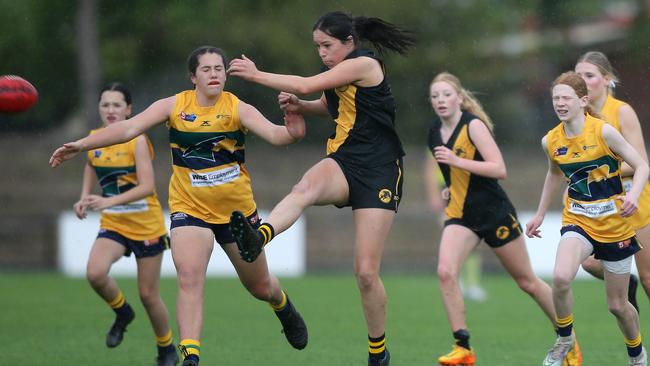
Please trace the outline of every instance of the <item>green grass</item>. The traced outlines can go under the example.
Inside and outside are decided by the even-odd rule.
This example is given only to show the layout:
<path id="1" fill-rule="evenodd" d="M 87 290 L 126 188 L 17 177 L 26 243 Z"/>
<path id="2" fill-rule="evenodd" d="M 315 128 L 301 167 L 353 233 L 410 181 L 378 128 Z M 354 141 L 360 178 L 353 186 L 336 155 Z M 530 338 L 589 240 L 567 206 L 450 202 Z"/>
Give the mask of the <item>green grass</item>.
<path id="1" fill-rule="evenodd" d="M 231 365 L 364 365 L 366 361 L 366 331 L 357 290 L 352 276 L 311 276 L 301 279 L 282 279 L 283 284 L 309 325 L 310 344 L 304 351 L 295 351 L 287 344 L 269 307 L 249 296 L 236 279 L 210 279 L 206 285 L 205 317 L 202 344 L 202 364 L 226 366 Z M 105 334 L 113 319 L 112 313 L 92 291 L 84 279 L 71 279 L 52 274 L 0 273 L 0 344 L 3 350 L 1 364 L 48 365 L 76 364 L 109 365 L 153 365 L 155 350 L 153 335 L 143 308 L 138 301 L 135 279 L 117 279 L 138 315 L 126 334 L 123 344 L 114 350 L 104 347 Z M 483 280 L 489 294 L 488 302 L 467 304 L 468 321 L 479 365 L 538 365 L 555 338 L 549 323 L 531 299 L 518 290 L 513 281 L 506 277 L 490 276 Z M 434 365 L 436 357 L 448 351 L 451 345 L 450 331 L 439 297 L 436 278 L 432 276 L 393 275 L 383 277 L 389 296 L 387 340 L 395 366 Z M 607 310 L 602 281 L 579 281 L 574 284 L 576 325 L 586 365 L 626 364 L 627 360 L 623 340 L 613 317 Z M 176 289 L 175 279 L 163 279 L 162 291 L 173 317 Z M 642 328 L 650 338 L 648 317 L 650 306 L 640 292 Z"/>

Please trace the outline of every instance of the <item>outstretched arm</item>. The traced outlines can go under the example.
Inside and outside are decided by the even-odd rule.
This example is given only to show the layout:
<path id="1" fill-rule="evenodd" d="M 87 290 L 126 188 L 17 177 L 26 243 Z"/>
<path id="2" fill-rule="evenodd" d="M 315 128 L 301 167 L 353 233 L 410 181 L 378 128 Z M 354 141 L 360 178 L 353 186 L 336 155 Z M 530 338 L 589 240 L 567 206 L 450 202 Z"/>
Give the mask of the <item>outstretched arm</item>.
<path id="1" fill-rule="evenodd" d="M 114 123 L 107 127 L 102 129 L 96 133 L 76 141 L 67 143 L 55 150 L 50 159 L 49 163 L 52 167 L 56 167 L 65 161 L 71 159 L 80 152 L 124 142 L 131 140 L 153 126 L 167 120 L 173 109 L 176 97 L 172 96 L 155 102 L 145 110 L 132 118 L 122 121 Z"/>
<path id="2" fill-rule="evenodd" d="M 300 99 L 294 94 L 283 92 L 278 95 L 278 102 L 282 110 L 286 112 L 292 112 L 299 113 L 303 115 L 308 115 L 329 116 L 325 94 L 322 94 L 320 98 L 315 100 L 304 100 Z"/>
<path id="3" fill-rule="evenodd" d="M 536 214 L 526 225 L 526 235 L 529 237 L 536 237 L 541 238 L 541 233 L 539 229 L 543 221 L 554 194 L 562 182 L 563 178 L 563 174 L 557 165 L 548 155 L 546 138 L 545 136 L 542 140 L 543 149 L 547 156 L 548 160 L 548 171 L 545 180 L 540 200 Z"/>
<path id="4" fill-rule="evenodd" d="M 306 131 L 304 118 L 299 114 L 292 112 L 286 112 L 284 118 L 284 126 L 274 124 L 259 112 L 256 108 L 249 104 L 240 101 L 238 108 L 240 118 L 242 125 L 273 145 L 287 145 L 298 141 L 304 137 Z"/>
<path id="5" fill-rule="evenodd" d="M 360 57 L 344 60 L 332 68 L 319 74 L 309 77 L 302 77 L 294 75 L 288 75 L 265 72 L 258 70 L 254 62 L 243 54 L 241 59 L 236 57 L 230 62 L 228 70 L 229 75 L 237 76 L 242 78 L 280 91 L 284 91 L 290 93 L 303 95 L 322 91 L 353 83 L 373 77 L 380 68 L 379 64 L 374 60 L 368 57 Z"/>

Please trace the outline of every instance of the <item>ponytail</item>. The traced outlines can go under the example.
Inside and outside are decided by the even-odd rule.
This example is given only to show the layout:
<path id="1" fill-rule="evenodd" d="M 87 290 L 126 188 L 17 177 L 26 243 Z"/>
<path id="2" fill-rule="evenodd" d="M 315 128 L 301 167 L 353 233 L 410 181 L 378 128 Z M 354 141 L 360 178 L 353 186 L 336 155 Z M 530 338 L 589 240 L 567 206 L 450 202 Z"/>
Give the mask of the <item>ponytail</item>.
<path id="1" fill-rule="evenodd" d="M 373 44 L 378 53 L 382 54 L 387 50 L 393 51 L 403 55 L 407 53 L 409 49 L 415 45 L 416 40 L 413 32 L 398 27 L 379 18 L 360 16 L 354 18 L 347 14 L 339 11 L 324 14 L 314 25 L 313 30 L 320 30 L 332 37 L 345 41 L 352 37 L 356 45 L 361 40 L 366 40 Z"/>

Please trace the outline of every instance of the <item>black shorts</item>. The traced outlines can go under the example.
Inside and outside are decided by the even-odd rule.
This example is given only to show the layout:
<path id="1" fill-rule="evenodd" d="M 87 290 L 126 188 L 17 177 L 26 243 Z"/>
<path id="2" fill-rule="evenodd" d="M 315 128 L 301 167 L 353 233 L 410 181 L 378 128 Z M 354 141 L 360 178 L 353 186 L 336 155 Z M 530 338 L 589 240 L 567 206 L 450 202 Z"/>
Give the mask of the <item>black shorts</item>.
<path id="1" fill-rule="evenodd" d="M 465 218 L 452 218 L 445 221 L 444 226 L 454 224 L 466 227 L 475 233 L 478 237 L 482 239 L 492 248 L 498 248 L 518 238 L 522 233 L 522 228 L 516 216 L 516 211 L 513 209 L 504 215 L 497 215 L 493 217 L 484 217 L 484 221 L 479 224 L 475 224 L 469 223 Z"/>
<path id="2" fill-rule="evenodd" d="M 166 234 L 157 238 L 141 241 L 134 240 L 127 238 L 119 233 L 114 231 L 104 229 L 100 229 L 97 238 L 106 238 L 114 241 L 124 246 L 125 250 L 124 256 L 129 257 L 133 251 L 136 258 L 152 257 L 164 252 L 164 250 L 168 249 L 170 245 L 169 236 Z"/>
<path id="3" fill-rule="evenodd" d="M 397 212 L 399 204 L 402 199 L 403 171 L 402 162 L 401 158 L 385 164 L 374 167 L 365 167 L 356 165 L 342 161 L 338 156 L 332 154 L 327 157 L 334 160 L 340 167 L 346 179 L 349 189 L 349 201 L 345 204 L 337 207 L 341 208 L 349 206 L 353 209 L 374 208 L 388 209 Z"/>
<path id="4" fill-rule="evenodd" d="M 608 243 L 600 242 L 594 239 L 579 226 L 575 225 L 568 225 L 561 228 L 561 234 L 565 234 L 567 232 L 575 232 L 581 235 L 591 243 L 593 247 L 593 251 L 592 253 L 596 259 L 613 262 L 625 259 L 633 255 L 641 249 L 641 248 L 635 236 L 622 241 Z"/>
<path id="5" fill-rule="evenodd" d="M 189 226 L 196 226 L 211 229 L 215 237 L 215 240 L 222 246 L 226 244 L 235 243 L 235 239 L 230 231 L 229 224 L 216 224 L 208 223 L 202 220 L 182 212 L 175 212 L 170 215 L 171 219 L 171 226 L 170 230 L 176 227 Z M 261 225 L 257 210 L 251 215 L 247 217 L 247 218 L 252 227 L 256 229 Z"/>

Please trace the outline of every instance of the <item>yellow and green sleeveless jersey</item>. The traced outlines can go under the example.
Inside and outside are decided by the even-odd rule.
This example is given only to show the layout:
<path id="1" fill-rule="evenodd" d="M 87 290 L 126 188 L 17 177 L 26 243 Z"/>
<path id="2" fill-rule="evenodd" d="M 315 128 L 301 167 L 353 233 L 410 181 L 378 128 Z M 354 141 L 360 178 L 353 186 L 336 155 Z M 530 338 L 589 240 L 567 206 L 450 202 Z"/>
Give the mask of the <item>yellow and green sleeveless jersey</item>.
<path id="1" fill-rule="evenodd" d="M 164 235 L 166 231 L 160 203 L 154 190 L 154 193 L 142 199 L 124 204 L 111 207 L 103 210 L 101 216 L 100 225 L 102 229 L 115 231 L 130 239 L 140 241 L 152 239 Z M 125 192 L 133 188 L 138 184 L 136 170 L 136 139 L 127 142 L 93 150 L 88 151 L 87 155 L 89 163 L 94 169 L 104 197 L 114 196 Z M 153 160 L 153 148 L 147 137 L 150 154 Z M 92 134 L 99 130 L 92 130 Z"/>
<path id="2" fill-rule="evenodd" d="M 639 198 L 638 206 L 638 210 L 630 217 L 628 219 L 635 230 L 640 229 L 650 224 L 650 183 L 646 182 L 643 190 Z M 613 96 L 609 94 L 600 112 L 605 121 L 621 132 L 621 128 L 619 118 L 619 109 L 623 106 L 628 104 L 613 97 Z M 632 177 L 624 177 L 623 180 L 624 188 L 626 192 L 630 190 L 632 185 Z"/>
<path id="3" fill-rule="evenodd" d="M 256 208 L 252 192 L 249 174 L 245 166 L 245 135 L 247 130 L 241 125 L 238 112 L 239 99 L 233 94 L 224 91 L 213 106 L 203 107 L 198 104 L 194 89 L 177 94 L 175 107 L 168 120 L 169 136 L 172 158 L 172 175 L 169 187 L 169 204 L 171 212 L 182 212 L 213 224 L 228 224 L 232 211 L 239 210 L 248 216 L 254 213 Z"/>
<path id="4" fill-rule="evenodd" d="M 567 137 L 564 131 L 564 124 L 560 123 L 546 134 L 547 152 L 550 157 L 559 167 L 564 174 L 568 184 L 568 195 L 565 200 L 562 225 L 577 225 L 587 232 L 593 239 L 605 243 L 617 242 L 634 236 L 634 232 L 628 221 L 620 215 L 620 209 L 621 201 L 615 198 L 623 193 L 623 187 L 621 177 L 621 159 L 610 150 L 602 135 L 602 130 L 605 122 L 587 114 L 583 131 L 576 137 Z"/>

